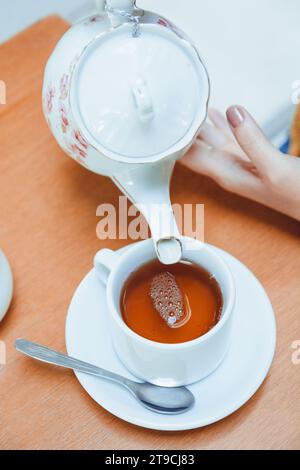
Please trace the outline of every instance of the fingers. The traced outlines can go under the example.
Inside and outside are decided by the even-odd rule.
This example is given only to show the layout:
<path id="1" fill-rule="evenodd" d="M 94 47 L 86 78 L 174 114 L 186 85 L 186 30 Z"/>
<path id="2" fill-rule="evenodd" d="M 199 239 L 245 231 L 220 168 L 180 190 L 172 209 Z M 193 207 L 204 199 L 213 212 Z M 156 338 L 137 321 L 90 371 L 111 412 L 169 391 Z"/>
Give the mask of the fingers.
<path id="1" fill-rule="evenodd" d="M 245 108 L 238 106 L 232 106 L 227 111 L 227 118 L 233 133 L 238 143 L 243 150 L 256 167 L 262 176 L 271 177 L 279 168 L 283 160 L 280 152 L 268 141 L 255 121 Z"/>
<path id="2" fill-rule="evenodd" d="M 205 168 L 206 161 L 211 157 L 211 147 L 209 147 L 203 142 L 197 139 L 196 141 L 188 152 L 184 156 L 180 161 L 185 166 L 193 171 L 198 173 L 203 174 L 203 168 Z M 208 174 L 205 171 L 204 174 Z"/>
<path id="3" fill-rule="evenodd" d="M 209 117 L 212 124 L 206 122 L 202 127 L 198 135 L 198 139 L 206 144 L 207 146 L 212 147 L 221 151 L 225 151 L 229 153 L 233 153 L 237 156 L 246 161 L 249 161 L 249 159 L 243 151 L 237 142 L 229 125 L 225 117 L 222 113 L 215 109 L 209 109 Z"/>
<path id="4" fill-rule="evenodd" d="M 220 129 L 227 134 L 229 138 L 232 138 L 232 132 L 228 122 L 225 117 L 221 112 L 214 108 L 210 108 L 209 111 L 208 115 L 210 120 L 214 125 L 215 127 Z"/>
<path id="5" fill-rule="evenodd" d="M 198 139 L 200 139 L 205 142 L 208 146 L 211 146 L 217 148 L 221 148 L 225 146 L 228 142 L 228 136 L 221 130 L 207 123 L 204 123 L 198 135 Z"/>
<path id="6" fill-rule="evenodd" d="M 218 150 L 214 150 L 208 147 L 202 141 L 197 141 L 194 145 L 181 161 L 187 167 L 192 170 L 209 177 L 216 181 L 220 186 L 229 191 L 240 194 L 244 196 L 253 198 L 253 194 L 261 192 L 261 180 L 256 176 L 252 165 L 246 165 L 244 161 L 232 154 L 232 155 Z"/>

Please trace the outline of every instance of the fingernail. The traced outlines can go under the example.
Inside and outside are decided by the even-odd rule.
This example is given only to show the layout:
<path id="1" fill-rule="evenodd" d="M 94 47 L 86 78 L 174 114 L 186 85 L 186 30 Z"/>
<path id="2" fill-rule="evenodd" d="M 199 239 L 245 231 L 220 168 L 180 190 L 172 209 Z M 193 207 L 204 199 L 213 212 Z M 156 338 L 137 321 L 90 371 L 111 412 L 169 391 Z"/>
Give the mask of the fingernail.
<path id="1" fill-rule="evenodd" d="M 239 106 L 232 106 L 227 110 L 226 114 L 230 125 L 234 128 L 236 128 L 240 126 L 245 120 L 245 113 L 243 108 Z"/>

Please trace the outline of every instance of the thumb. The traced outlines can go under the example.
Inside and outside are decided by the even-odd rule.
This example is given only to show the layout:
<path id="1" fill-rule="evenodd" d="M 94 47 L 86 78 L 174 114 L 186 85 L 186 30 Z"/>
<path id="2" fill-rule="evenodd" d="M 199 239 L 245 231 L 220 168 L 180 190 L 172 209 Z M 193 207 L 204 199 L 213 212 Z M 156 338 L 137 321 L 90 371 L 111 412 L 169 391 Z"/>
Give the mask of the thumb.
<path id="1" fill-rule="evenodd" d="M 240 146 L 244 151 L 260 173 L 263 175 L 268 176 L 281 161 L 281 154 L 267 139 L 258 125 L 248 111 L 244 108 L 240 106 L 232 106 L 227 111 L 227 119 L 231 127 L 233 133 Z"/>

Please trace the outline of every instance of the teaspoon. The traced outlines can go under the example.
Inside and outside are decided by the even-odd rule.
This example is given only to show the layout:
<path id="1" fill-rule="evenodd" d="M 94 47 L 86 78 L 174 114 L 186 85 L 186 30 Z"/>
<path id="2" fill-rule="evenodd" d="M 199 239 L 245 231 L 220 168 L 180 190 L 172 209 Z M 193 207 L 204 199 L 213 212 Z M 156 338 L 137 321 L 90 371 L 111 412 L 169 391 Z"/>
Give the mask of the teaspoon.
<path id="1" fill-rule="evenodd" d="M 152 384 L 135 382 L 117 374 L 73 358 L 41 345 L 30 342 L 24 339 L 17 339 L 15 343 L 16 350 L 34 359 L 47 363 L 74 370 L 80 372 L 109 380 L 119 384 L 123 386 L 132 393 L 139 403 L 148 409 L 155 412 L 165 414 L 179 414 L 188 411 L 194 404 L 195 400 L 193 395 L 186 387 L 172 387 L 174 388 L 156 386 Z"/>

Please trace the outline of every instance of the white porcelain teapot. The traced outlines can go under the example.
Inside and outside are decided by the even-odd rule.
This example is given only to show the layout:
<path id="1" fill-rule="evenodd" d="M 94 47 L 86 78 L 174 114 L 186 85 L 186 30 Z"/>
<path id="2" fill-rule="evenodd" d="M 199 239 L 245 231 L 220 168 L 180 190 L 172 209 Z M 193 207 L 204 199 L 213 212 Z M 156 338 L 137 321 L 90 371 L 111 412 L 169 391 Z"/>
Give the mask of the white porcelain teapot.
<path id="1" fill-rule="evenodd" d="M 206 117 L 209 95 L 209 79 L 204 65 L 196 49 L 186 36 L 171 23 L 158 15 L 139 9 L 133 0 L 99 0 L 99 15 L 84 20 L 72 27 L 60 40 L 46 66 L 43 94 L 43 108 L 49 126 L 62 149 L 79 163 L 93 172 L 111 177 L 116 184 L 141 211 L 148 221 L 159 259 L 166 264 L 177 262 L 181 257 L 181 241 L 170 202 L 169 183 L 175 162 L 189 149 Z"/>

